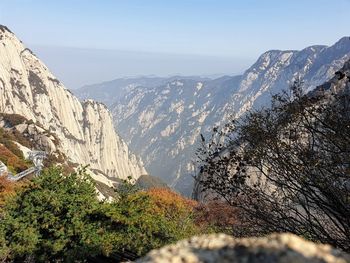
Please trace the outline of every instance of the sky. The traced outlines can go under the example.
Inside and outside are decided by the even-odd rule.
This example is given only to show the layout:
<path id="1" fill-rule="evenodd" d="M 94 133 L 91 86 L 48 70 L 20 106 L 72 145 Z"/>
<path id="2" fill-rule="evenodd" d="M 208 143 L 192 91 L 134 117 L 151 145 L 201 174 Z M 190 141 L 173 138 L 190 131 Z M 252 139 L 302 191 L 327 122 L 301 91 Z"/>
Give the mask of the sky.
<path id="1" fill-rule="evenodd" d="M 124 76 L 143 75 L 201 75 L 236 74 L 241 72 L 254 62 L 262 52 L 273 49 L 301 49 L 314 44 L 331 45 L 344 36 L 350 35 L 350 0 L 173 0 L 0 0 L 0 23 L 7 26 L 53 70 L 66 84 L 76 88 L 82 85 Z"/>

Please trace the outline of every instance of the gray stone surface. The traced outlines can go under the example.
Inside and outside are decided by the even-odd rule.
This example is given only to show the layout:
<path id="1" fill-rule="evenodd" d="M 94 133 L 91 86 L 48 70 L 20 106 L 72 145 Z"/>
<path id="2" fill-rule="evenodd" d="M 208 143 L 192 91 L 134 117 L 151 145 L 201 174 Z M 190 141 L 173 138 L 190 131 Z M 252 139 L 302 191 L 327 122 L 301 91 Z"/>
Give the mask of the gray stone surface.
<path id="1" fill-rule="evenodd" d="M 212 235 L 200 236 L 181 241 L 175 244 L 164 247 L 160 249 L 151 251 L 148 255 L 136 261 L 138 263 L 212 263 L 216 262 L 225 263 L 231 262 L 246 263 L 301 263 L 305 262 L 314 263 L 346 263 L 350 262 L 350 256 L 328 245 L 316 244 L 305 240 L 297 236 L 290 234 L 273 234 L 269 236 L 260 238 L 250 238 L 236 239 L 230 236 L 222 234 L 214 234 Z"/>

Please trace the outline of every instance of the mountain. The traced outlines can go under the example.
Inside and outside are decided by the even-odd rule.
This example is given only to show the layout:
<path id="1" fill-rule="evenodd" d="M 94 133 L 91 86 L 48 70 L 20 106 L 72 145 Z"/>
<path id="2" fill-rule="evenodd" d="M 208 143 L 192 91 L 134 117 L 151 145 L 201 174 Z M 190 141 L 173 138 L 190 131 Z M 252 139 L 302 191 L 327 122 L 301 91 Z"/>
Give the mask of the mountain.
<path id="1" fill-rule="evenodd" d="M 117 129 L 133 151 L 141 155 L 149 172 L 153 175 L 160 177 L 167 183 L 187 195 L 191 192 L 193 180 L 190 175 L 194 173 L 194 166 L 191 162 L 200 141 L 200 134 L 209 135 L 213 126 L 222 124 L 232 118 L 239 118 L 248 110 L 268 105 L 271 100 L 271 95 L 288 88 L 291 82 L 296 78 L 302 78 L 307 89 L 311 90 L 329 79 L 350 57 L 350 41 L 348 37 L 344 37 L 332 46 L 311 46 L 300 51 L 292 50 L 288 51 L 272 50 L 264 53 L 259 58 L 243 75 L 235 76 L 227 76 L 212 80 L 202 80 L 178 77 L 164 84 L 151 87 L 145 87 L 138 85 L 131 87 L 121 96 L 117 98 L 113 104 L 109 102 Z M 95 86 L 96 90 L 100 88 L 99 84 Z"/>
<path id="2" fill-rule="evenodd" d="M 21 115 L 33 123 L 38 123 L 44 129 L 55 136 L 59 142 L 57 146 L 58 150 L 63 153 L 71 164 L 90 165 L 91 171 L 99 171 L 99 175 L 95 174 L 95 179 L 105 182 L 113 182 L 113 178 L 126 178 L 130 176 L 136 179 L 146 172 L 141 160 L 129 150 L 127 144 L 116 134 L 110 112 L 105 105 L 89 100 L 81 102 L 66 88 L 61 83 L 37 57 L 5 26 L 0 26 L 0 113 Z"/>
<path id="3" fill-rule="evenodd" d="M 146 76 L 142 76 L 138 77 L 128 77 L 116 79 L 111 81 L 107 81 L 102 83 L 87 85 L 73 91 L 77 96 L 79 98 L 82 100 L 94 98 L 94 100 L 102 102 L 109 107 L 113 104 L 118 101 L 124 96 L 131 90 L 136 87 L 142 86 L 144 88 L 150 88 L 163 85 L 180 77 L 176 76 L 168 77 Z M 204 78 L 192 76 L 188 76 L 187 79 L 209 80 L 208 78 Z"/>
<path id="4" fill-rule="evenodd" d="M 168 188 L 167 184 L 157 177 L 148 175 L 143 175 L 139 177 L 135 183 L 135 185 L 139 188 L 144 190 L 148 190 L 154 188 Z"/>

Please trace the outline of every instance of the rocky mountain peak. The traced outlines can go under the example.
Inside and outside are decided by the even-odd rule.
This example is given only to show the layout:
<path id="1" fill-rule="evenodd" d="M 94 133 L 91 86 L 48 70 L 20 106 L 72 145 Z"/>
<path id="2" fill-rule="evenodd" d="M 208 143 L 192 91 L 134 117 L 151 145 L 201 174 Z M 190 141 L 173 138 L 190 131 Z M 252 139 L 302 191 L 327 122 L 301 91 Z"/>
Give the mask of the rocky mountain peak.
<path id="1" fill-rule="evenodd" d="M 249 81 L 254 79 L 260 74 L 261 74 L 267 70 L 275 67 L 276 69 L 279 68 L 284 67 L 288 65 L 290 60 L 292 57 L 296 52 L 297 51 L 287 51 L 275 50 L 271 50 L 262 54 L 258 59 L 244 74 L 248 80 Z"/>
<path id="2" fill-rule="evenodd" d="M 144 168 L 141 159 L 130 152 L 124 141 L 116 134 L 110 113 L 105 105 L 89 100 L 82 103 L 67 89 L 31 51 L 24 46 L 20 40 L 3 25 L 0 30 L 0 113 L 19 114 L 32 121 L 40 123 L 43 127 L 57 136 L 60 142 L 59 150 L 65 154 L 71 163 L 88 165 L 92 168 L 100 171 L 110 177 L 123 178 L 130 176 L 136 179 L 143 174 L 147 173 Z"/>
<path id="3" fill-rule="evenodd" d="M 271 101 L 271 95 L 288 89 L 293 80 L 300 76 L 305 83 L 305 89 L 311 90 L 333 77 L 334 73 L 341 68 L 350 57 L 350 42 L 346 36 L 332 46 L 318 45 L 309 46 L 299 51 L 295 50 L 271 50 L 262 54 L 252 66 L 241 75 L 222 77 L 214 80 L 182 77 L 180 82 L 173 79 L 161 79 L 157 83 L 146 80 L 140 85 L 140 81 L 132 80 L 126 84 L 120 80 L 108 83 L 96 84 L 82 89 L 77 92 L 81 98 L 96 98 L 106 103 L 112 110 L 115 124 L 121 134 L 127 141 L 132 149 L 143 157 L 146 167 L 152 174 L 160 177 L 168 183 L 184 193 L 189 194 L 194 167 L 191 159 L 195 158 L 195 151 L 199 144 L 201 133 L 208 137 L 214 126 L 222 124 L 232 118 L 238 118 L 251 109 L 268 106 Z M 127 89 L 127 84 L 134 87 Z"/>
<path id="4" fill-rule="evenodd" d="M 343 37 L 334 44 L 334 47 L 339 50 L 340 49 L 344 50 L 344 49 L 348 50 L 349 49 L 350 37 L 348 36 L 344 36 L 346 37 Z"/>
<path id="5" fill-rule="evenodd" d="M 131 148 L 138 151 L 145 159 L 146 165 L 154 175 L 161 176 L 170 184 L 187 194 L 186 190 L 191 180 L 190 174 L 194 172 L 191 162 L 195 157 L 194 153 L 199 144 L 200 133 L 208 137 L 213 126 L 222 124 L 232 118 L 238 118 L 251 109 L 269 105 L 271 99 L 271 95 L 288 89 L 291 82 L 297 77 L 301 77 L 305 83 L 305 89 L 312 89 L 332 77 L 334 73 L 341 68 L 350 55 L 350 41 L 344 38 L 332 46 L 317 45 L 311 46 L 299 51 L 293 50 L 271 50 L 262 54 L 257 60 L 243 75 L 203 81 L 181 81 L 182 85 L 174 85 L 173 81 L 152 89 L 139 87 L 125 94 L 122 98 L 115 102 L 113 111 L 115 123 L 120 130 L 122 135 L 127 138 Z M 345 44 L 341 49 L 336 49 L 340 42 Z"/>

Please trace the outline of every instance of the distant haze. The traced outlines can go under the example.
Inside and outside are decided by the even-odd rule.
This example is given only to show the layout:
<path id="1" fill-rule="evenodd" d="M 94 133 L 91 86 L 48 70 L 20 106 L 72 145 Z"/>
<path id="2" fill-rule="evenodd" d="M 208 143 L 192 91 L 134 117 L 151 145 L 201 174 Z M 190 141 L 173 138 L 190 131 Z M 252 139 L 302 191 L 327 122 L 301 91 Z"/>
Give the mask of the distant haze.
<path id="1" fill-rule="evenodd" d="M 350 16 L 350 0 L 162 0 L 107 0 L 99 1 L 77 0 L 0 0 L 0 23 L 9 27 L 29 48 L 33 49 L 58 77 L 70 88 L 77 88 L 85 84 L 103 81 L 128 76 L 154 74 L 160 76 L 178 74 L 184 75 L 231 74 L 239 73 L 266 51 L 271 49 L 288 50 L 298 50 L 315 44 L 330 45 L 342 37 L 349 34 Z"/>
<path id="2" fill-rule="evenodd" d="M 92 49 L 30 45 L 29 46 L 34 52 L 68 88 L 73 89 L 82 87 L 83 85 L 97 83 L 117 78 L 144 75 L 168 76 L 173 75 L 195 75 L 211 77 L 217 77 L 223 75 L 233 75 L 238 74 L 245 70 L 254 60 L 241 58 L 197 55 L 159 53 L 127 51 Z"/>

